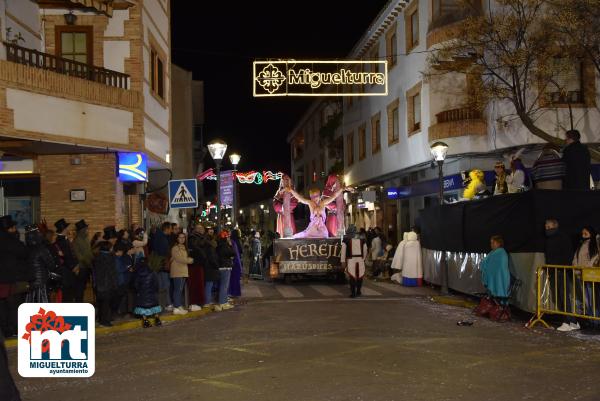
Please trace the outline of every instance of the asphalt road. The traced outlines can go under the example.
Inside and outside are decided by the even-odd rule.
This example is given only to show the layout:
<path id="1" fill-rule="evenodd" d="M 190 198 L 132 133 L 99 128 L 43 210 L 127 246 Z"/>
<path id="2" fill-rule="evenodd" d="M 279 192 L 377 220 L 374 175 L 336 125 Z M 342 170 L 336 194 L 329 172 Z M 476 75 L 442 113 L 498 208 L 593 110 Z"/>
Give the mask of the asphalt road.
<path id="1" fill-rule="evenodd" d="M 160 328 L 141 329 L 102 336 L 97 339 L 96 375 L 89 379 L 21 379 L 16 372 L 16 349 L 8 353 L 23 400 L 103 400 L 119 401 L 150 400 L 198 400 L 223 401 L 286 400 L 292 401 L 351 400 L 424 400 L 600 400 L 600 336 L 575 336 L 542 329 L 531 331 L 516 323 L 501 324 L 474 318 L 466 309 L 436 304 L 417 293 L 403 294 L 368 285 L 379 294 L 356 299 L 330 295 L 294 297 L 254 297 L 233 310 L 170 323 Z M 457 326 L 456 321 L 470 318 L 475 324 L 469 327 Z M 270 291 L 274 286 L 256 283 L 261 293 Z"/>

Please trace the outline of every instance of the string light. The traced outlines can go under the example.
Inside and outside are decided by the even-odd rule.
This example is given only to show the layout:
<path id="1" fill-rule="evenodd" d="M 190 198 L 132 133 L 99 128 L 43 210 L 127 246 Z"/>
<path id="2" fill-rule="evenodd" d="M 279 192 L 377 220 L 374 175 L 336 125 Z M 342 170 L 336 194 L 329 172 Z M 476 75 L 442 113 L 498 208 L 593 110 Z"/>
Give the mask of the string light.
<path id="1" fill-rule="evenodd" d="M 280 180 L 283 176 L 283 172 L 279 172 L 265 171 L 261 172 L 253 171 L 247 172 L 238 172 L 232 173 L 237 179 L 240 184 L 253 184 L 260 185 L 266 183 L 270 181 L 276 181 Z M 213 170 L 214 169 L 210 169 L 198 175 L 197 179 L 202 181 L 206 179 L 211 180 L 216 180 L 216 175 Z"/>

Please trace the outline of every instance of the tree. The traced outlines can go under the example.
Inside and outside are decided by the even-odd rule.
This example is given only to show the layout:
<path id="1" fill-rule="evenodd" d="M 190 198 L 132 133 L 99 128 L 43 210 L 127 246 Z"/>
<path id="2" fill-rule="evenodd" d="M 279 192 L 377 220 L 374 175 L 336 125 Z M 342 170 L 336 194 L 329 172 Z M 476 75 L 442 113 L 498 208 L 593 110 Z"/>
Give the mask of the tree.
<path id="1" fill-rule="evenodd" d="M 548 11 L 553 4 L 548 0 L 496 0 L 494 8 L 489 9 L 484 13 L 478 12 L 464 13 L 468 16 L 457 25 L 455 39 L 445 42 L 429 56 L 429 74 L 460 73 L 470 75 L 471 89 L 469 106 L 481 110 L 493 100 L 508 101 L 514 108 L 514 113 L 531 133 L 547 142 L 561 147 L 565 141 L 552 135 L 537 124 L 540 116 L 549 109 L 544 97 L 549 89 L 561 90 L 559 76 L 570 63 L 556 62 L 572 55 L 563 53 L 561 46 L 561 32 L 554 27 L 555 23 L 553 13 Z M 474 7 L 470 0 L 462 0 L 462 7 Z M 595 158 L 600 158 L 600 150 L 590 149 Z"/>
<path id="2" fill-rule="evenodd" d="M 563 51 L 568 53 L 572 57 L 582 57 L 592 63 L 599 74 L 600 71 L 600 0 L 552 0 L 550 9 L 551 21 L 556 31 L 560 34 L 560 38 Z"/>

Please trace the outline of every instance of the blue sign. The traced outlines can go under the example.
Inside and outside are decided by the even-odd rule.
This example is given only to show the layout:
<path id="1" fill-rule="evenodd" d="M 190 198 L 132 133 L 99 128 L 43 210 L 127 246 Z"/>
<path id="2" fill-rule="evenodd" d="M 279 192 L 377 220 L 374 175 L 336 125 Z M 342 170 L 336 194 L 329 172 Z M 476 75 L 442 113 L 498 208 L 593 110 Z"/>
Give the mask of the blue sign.
<path id="1" fill-rule="evenodd" d="M 439 190 L 439 183 L 438 179 L 429 180 L 421 182 L 408 186 L 404 186 L 392 188 L 387 188 L 386 192 L 388 199 L 401 199 L 432 194 L 436 194 Z M 443 186 L 444 184 L 444 191 L 452 191 L 464 189 L 461 173 L 444 177 Z M 494 171 L 484 171 L 486 184 L 487 186 L 493 185 L 495 180 L 495 175 Z"/>
<path id="2" fill-rule="evenodd" d="M 198 208 L 198 199 L 197 180 L 195 179 L 171 180 L 168 184 L 170 208 L 174 209 L 185 208 Z"/>
<path id="3" fill-rule="evenodd" d="M 146 182 L 148 179 L 148 169 L 147 156 L 142 153 L 124 153 L 118 152 L 119 176 L 119 181 L 124 182 Z"/>

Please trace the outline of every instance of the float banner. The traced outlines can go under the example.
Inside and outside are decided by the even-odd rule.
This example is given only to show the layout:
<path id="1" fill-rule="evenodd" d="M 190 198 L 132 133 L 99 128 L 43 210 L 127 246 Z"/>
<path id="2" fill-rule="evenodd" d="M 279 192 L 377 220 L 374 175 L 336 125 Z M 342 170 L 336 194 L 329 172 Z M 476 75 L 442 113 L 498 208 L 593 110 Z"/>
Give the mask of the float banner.
<path id="1" fill-rule="evenodd" d="M 284 96 L 386 96 L 388 92 L 388 81 L 387 60 L 366 61 L 360 60 L 312 61 L 288 60 L 280 60 L 278 61 L 254 61 L 253 66 L 253 97 Z"/>
<path id="2" fill-rule="evenodd" d="M 341 269 L 341 252 L 342 246 L 339 238 L 326 238 L 322 239 L 277 239 L 274 243 L 274 262 L 279 264 L 279 273 L 320 273 L 330 271 L 336 271 Z"/>

